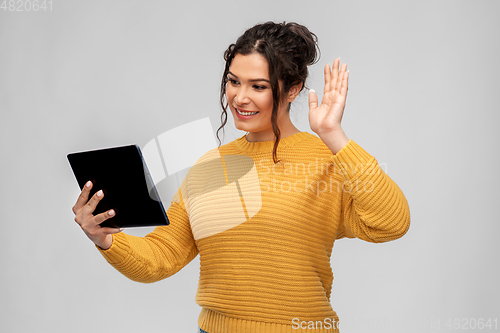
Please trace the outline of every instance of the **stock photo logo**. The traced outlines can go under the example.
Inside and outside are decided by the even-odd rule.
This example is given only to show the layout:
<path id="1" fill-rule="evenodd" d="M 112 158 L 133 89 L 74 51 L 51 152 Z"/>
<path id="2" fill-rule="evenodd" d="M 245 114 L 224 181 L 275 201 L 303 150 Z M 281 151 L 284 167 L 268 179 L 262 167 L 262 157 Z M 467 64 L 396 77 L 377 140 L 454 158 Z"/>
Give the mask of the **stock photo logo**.
<path id="1" fill-rule="evenodd" d="M 211 236 L 240 225 L 258 213 L 262 206 L 260 183 L 255 163 L 251 157 L 239 155 L 221 155 L 217 146 L 210 121 L 208 117 L 179 126 L 163 133 L 147 143 L 141 150 L 151 178 L 151 183 L 148 182 L 148 189 L 151 194 L 157 191 L 164 200 L 171 198 L 173 203 L 183 201 L 190 221 L 193 234 L 196 240 Z"/>

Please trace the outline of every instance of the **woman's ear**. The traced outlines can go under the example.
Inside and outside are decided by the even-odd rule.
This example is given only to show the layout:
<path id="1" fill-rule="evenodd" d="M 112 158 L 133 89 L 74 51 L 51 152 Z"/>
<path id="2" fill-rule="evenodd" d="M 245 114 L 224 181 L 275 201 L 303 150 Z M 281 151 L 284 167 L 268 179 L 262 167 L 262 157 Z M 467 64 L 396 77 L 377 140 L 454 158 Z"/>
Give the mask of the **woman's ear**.
<path id="1" fill-rule="evenodd" d="M 299 84 L 292 86 L 289 91 L 287 99 L 287 102 L 293 102 L 300 92 L 302 88 L 303 84 L 304 83 L 299 83 Z"/>

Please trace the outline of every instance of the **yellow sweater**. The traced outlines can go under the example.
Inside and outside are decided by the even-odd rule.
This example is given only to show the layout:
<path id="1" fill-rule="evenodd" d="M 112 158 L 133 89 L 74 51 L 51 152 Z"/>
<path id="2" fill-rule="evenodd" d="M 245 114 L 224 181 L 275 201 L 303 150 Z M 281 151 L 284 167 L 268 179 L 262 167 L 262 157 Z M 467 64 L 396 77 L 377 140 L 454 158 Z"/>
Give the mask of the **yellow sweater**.
<path id="1" fill-rule="evenodd" d="M 112 248 L 100 251 L 107 261 L 131 280 L 147 283 L 158 281 L 174 274 L 200 254 L 200 276 L 196 301 L 202 308 L 198 323 L 201 328 L 210 333 L 256 332 L 336 332 L 338 318 L 329 301 L 333 279 L 330 257 L 335 240 L 343 237 L 358 238 L 371 242 L 386 242 L 403 236 L 409 228 L 410 218 L 408 203 L 400 189 L 379 166 L 376 160 L 352 140 L 335 156 L 319 138 L 306 132 L 300 132 L 281 140 L 278 149 L 279 164 L 274 165 L 272 157 L 273 142 L 248 142 L 244 136 L 205 155 L 188 173 L 167 211 L 171 225 L 158 227 L 145 237 L 130 236 L 124 233 L 114 234 Z"/>

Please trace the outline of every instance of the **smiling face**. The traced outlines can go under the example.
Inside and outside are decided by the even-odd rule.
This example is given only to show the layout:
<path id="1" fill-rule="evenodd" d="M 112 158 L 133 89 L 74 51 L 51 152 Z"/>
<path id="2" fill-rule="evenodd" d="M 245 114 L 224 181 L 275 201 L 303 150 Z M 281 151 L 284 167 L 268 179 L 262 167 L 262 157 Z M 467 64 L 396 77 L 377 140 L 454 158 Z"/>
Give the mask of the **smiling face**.
<path id="1" fill-rule="evenodd" d="M 272 128 L 271 118 L 273 107 L 273 97 L 271 85 L 268 72 L 268 64 L 266 59 L 261 55 L 257 53 L 252 53 L 247 55 L 236 54 L 231 63 L 228 75 L 228 82 L 226 88 L 226 98 L 232 114 L 236 128 L 249 132 L 246 140 L 253 141 L 263 141 L 274 140 L 274 134 Z M 277 122 L 284 138 L 290 130 L 296 129 L 291 122 L 289 116 L 287 108 L 288 103 L 280 103 Z"/>

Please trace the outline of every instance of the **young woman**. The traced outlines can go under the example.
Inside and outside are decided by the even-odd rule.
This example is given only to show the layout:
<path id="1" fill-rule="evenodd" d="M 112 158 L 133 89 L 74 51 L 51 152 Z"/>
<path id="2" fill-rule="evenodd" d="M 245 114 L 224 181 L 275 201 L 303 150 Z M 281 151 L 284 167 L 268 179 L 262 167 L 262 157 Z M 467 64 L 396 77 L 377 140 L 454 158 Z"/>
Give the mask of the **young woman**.
<path id="1" fill-rule="evenodd" d="M 335 239 L 356 237 L 371 242 L 386 242 L 403 236 L 409 228 L 410 218 L 407 201 L 398 187 L 381 169 L 376 160 L 355 142 L 348 139 L 341 126 L 348 88 L 349 71 L 336 58 L 332 67 L 325 65 L 324 95 L 320 106 L 315 91 L 309 91 L 309 119 L 311 128 L 318 136 L 297 130 L 289 118 L 290 104 L 304 88 L 308 73 L 307 66 L 317 61 L 317 38 L 307 28 L 295 23 L 279 23 L 267 22 L 248 29 L 224 54 L 226 64 L 221 86 L 222 124 L 217 134 L 226 123 L 228 107 L 237 128 L 248 133 L 200 159 L 200 163 L 188 173 L 167 211 L 171 225 L 157 228 L 145 237 L 130 236 L 116 229 L 99 227 L 100 223 L 114 215 L 113 210 L 94 216 L 93 212 L 103 195 L 101 190 L 88 200 L 91 182 L 84 188 L 73 209 L 76 221 L 110 264 L 130 279 L 142 282 L 154 282 L 175 274 L 200 253 L 200 277 L 196 301 L 202 308 L 198 323 L 201 332 L 338 332 L 338 318 L 330 303 L 330 294 L 333 280 L 330 257 Z"/>

